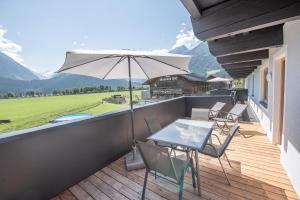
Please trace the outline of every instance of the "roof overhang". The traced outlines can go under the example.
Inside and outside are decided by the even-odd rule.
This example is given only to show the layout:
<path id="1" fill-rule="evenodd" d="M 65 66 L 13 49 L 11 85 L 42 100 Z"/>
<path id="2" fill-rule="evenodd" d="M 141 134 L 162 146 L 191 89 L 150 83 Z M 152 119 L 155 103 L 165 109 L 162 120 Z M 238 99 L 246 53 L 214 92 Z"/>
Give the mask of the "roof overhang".
<path id="1" fill-rule="evenodd" d="M 239 78 L 249 74 L 249 67 L 242 66 L 247 62 L 260 61 L 260 64 L 251 65 L 252 68 L 261 65 L 261 60 L 269 58 L 269 49 L 283 45 L 283 26 L 286 22 L 300 18 L 300 0 L 287 0 L 283 1 L 277 0 L 272 1 L 268 0 L 245 0 L 241 1 L 237 0 L 181 0 L 184 5 L 191 15 L 191 19 L 195 36 L 202 41 L 208 41 L 210 52 L 217 57 L 217 60 L 233 78 Z M 230 65 L 240 67 L 240 71 L 244 71 L 245 73 L 232 72 Z"/>

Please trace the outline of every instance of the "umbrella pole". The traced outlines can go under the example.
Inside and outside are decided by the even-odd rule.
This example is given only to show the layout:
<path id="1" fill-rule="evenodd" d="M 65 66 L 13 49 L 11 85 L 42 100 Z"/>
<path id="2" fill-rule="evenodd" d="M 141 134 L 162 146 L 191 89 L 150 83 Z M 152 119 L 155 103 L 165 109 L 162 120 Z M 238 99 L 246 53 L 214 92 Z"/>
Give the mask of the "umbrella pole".
<path id="1" fill-rule="evenodd" d="M 136 145 L 134 129 L 134 120 L 133 105 L 132 92 L 132 88 L 131 73 L 130 56 L 127 56 L 128 60 L 129 81 L 130 102 L 131 120 L 131 124 L 132 138 L 133 142 L 132 145 L 133 151 L 127 154 L 125 157 L 126 166 L 127 170 L 133 170 L 143 168 L 145 167 L 144 163 L 141 156 L 136 150 Z"/>
<path id="2" fill-rule="evenodd" d="M 130 102 L 131 118 L 131 124 L 133 144 L 132 143 L 133 151 L 133 159 L 135 159 L 136 150 L 135 141 L 134 124 L 134 118 L 133 107 L 132 90 L 131 72 L 131 63 L 130 56 L 126 57 L 128 58 L 128 63 L 129 79 L 129 86 L 130 98 Z"/>

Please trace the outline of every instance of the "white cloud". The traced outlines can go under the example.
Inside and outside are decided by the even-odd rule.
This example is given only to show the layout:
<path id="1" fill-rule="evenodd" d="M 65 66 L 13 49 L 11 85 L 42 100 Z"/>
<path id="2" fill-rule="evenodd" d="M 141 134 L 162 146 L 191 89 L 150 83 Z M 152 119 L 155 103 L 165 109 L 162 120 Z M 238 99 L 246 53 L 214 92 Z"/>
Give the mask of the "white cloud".
<path id="1" fill-rule="evenodd" d="M 185 46 L 189 49 L 191 49 L 195 47 L 203 41 L 198 40 L 195 36 L 193 32 L 193 30 L 187 30 L 185 22 L 181 24 L 182 28 L 179 31 L 178 35 L 177 33 L 175 44 L 170 48 L 172 49 L 164 49 L 152 50 L 155 52 L 160 52 L 164 53 L 169 52 L 169 51 L 181 46 Z"/>
<path id="2" fill-rule="evenodd" d="M 202 42 L 196 38 L 192 30 L 186 30 L 185 26 L 180 30 L 179 34 L 176 37 L 176 41 L 174 45 L 173 44 L 172 49 L 175 49 L 177 47 L 183 46 L 183 45 L 190 49 L 191 49 L 198 45 L 198 44 Z"/>
<path id="3" fill-rule="evenodd" d="M 77 45 L 77 41 L 73 41 L 72 45 L 73 43 L 73 45 Z"/>
<path id="4" fill-rule="evenodd" d="M 7 34 L 7 30 L 0 27 L 0 51 L 5 54 L 7 55 L 16 61 L 16 62 L 24 64 L 24 60 L 22 56 L 20 54 L 22 51 L 22 46 L 6 38 L 5 37 L 6 32 Z"/>

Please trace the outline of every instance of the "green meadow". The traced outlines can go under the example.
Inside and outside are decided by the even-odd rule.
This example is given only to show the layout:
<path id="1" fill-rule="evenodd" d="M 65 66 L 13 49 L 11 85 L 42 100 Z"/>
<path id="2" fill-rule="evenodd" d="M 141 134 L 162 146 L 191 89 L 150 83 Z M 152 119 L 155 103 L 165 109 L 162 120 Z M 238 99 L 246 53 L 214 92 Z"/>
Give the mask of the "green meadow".
<path id="1" fill-rule="evenodd" d="M 128 104 L 114 104 L 101 101 L 104 98 L 109 97 L 114 94 L 119 94 L 129 96 L 129 92 L 123 91 L 125 92 L 111 92 L 103 93 L 85 94 L 75 95 L 59 96 L 37 97 L 30 98 L 8 99 L 0 99 L 0 120 L 11 120 L 11 122 L 4 124 L 0 124 L 0 133 L 3 133 L 22 129 L 34 127 L 46 124 L 55 117 L 62 115 L 74 113 L 83 113 L 98 114 L 128 108 Z M 134 91 L 134 98 L 139 98 L 142 91 Z"/>

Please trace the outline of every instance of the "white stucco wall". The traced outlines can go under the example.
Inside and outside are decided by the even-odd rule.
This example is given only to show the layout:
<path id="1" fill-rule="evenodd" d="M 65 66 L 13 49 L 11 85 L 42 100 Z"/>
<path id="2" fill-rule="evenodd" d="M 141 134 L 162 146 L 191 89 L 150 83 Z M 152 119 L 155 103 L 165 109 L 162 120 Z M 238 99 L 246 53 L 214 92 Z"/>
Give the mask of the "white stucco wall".
<path id="1" fill-rule="evenodd" d="M 266 108 L 259 103 L 262 99 L 261 82 L 261 70 L 264 68 L 269 66 L 269 60 L 267 59 L 268 60 L 264 60 L 261 66 L 257 66 L 259 67 L 249 76 L 248 77 L 246 81 L 247 82 L 246 87 L 248 89 L 249 97 L 249 104 L 259 119 L 264 130 L 267 134 L 271 142 L 272 135 L 270 134 L 271 132 L 271 124 L 270 107 Z M 254 82 L 254 91 L 252 96 L 252 86 Z M 270 99 L 271 91 L 268 91 L 268 95 Z M 253 83 L 253 79 L 254 77 L 254 81 Z"/>
<path id="2" fill-rule="evenodd" d="M 284 167 L 295 189 L 300 197 L 300 82 L 299 84 L 300 78 L 300 20 L 291 22 L 284 24 L 284 43 L 286 46 L 286 61 L 285 94 L 285 102 L 284 125 L 284 140 L 282 148 L 281 160 Z"/>
<path id="3" fill-rule="evenodd" d="M 277 144 L 279 140 L 278 124 L 279 108 L 278 103 L 280 98 L 279 91 L 279 79 L 281 71 L 280 72 L 279 60 L 284 57 L 286 63 L 284 107 L 283 135 L 283 142 L 281 146 L 281 162 L 300 198 L 300 20 L 289 22 L 284 25 L 284 43 L 283 47 L 271 49 L 269 55 L 269 59 L 262 64 L 258 69 L 247 78 L 247 84 L 246 85 L 249 91 L 249 103 L 257 115 L 270 140 L 273 144 Z M 264 108 L 260 103 L 262 93 L 261 89 L 262 87 L 261 82 L 256 82 L 257 78 L 260 74 L 260 70 L 267 65 L 272 75 L 272 79 L 268 86 L 268 109 Z M 255 84 L 258 83 L 258 87 L 255 86 L 254 96 L 252 96 L 252 79 L 254 75 Z"/>

